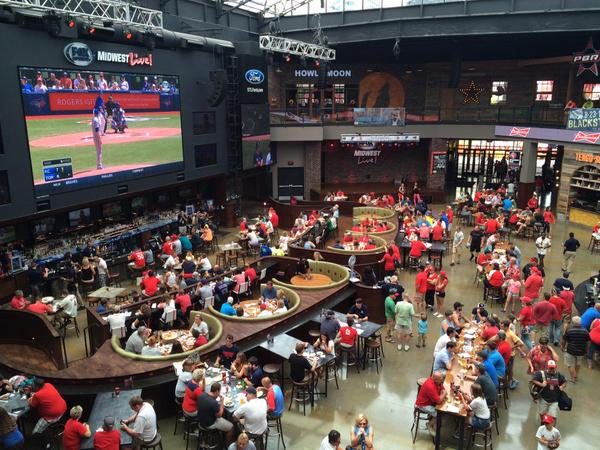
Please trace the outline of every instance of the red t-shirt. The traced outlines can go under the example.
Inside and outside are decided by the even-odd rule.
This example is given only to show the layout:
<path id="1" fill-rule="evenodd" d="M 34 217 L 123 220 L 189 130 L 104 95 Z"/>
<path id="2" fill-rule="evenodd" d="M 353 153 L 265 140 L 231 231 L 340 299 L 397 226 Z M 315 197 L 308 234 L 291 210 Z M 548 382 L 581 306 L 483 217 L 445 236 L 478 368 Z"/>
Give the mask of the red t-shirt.
<path id="1" fill-rule="evenodd" d="M 570 314 L 572 311 L 572 307 L 574 300 L 574 293 L 571 291 L 562 290 L 560 294 L 560 297 L 564 300 L 566 307 L 565 306 L 565 311 Z"/>
<path id="2" fill-rule="evenodd" d="M 188 309 L 190 308 L 191 304 L 191 299 L 189 294 L 181 294 L 176 297 L 175 302 L 176 304 L 180 305 L 181 310 L 184 315 L 185 315 Z"/>
<path id="3" fill-rule="evenodd" d="M 435 290 L 437 282 L 438 276 L 438 274 L 433 271 L 428 274 L 427 279 L 427 285 L 426 287 L 428 291 L 430 291 Z"/>
<path id="4" fill-rule="evenodd" d="M 443 385 L 437 386 L 431 377 L 429 377 L 424 383 L 419 391 L 416 401 L 416 406 L 421 407 L 432 406 L 436 406 L 440 401 L 440 396 L 443 389 Z"/>
<path id="5" fill-rule="evenodd" d="M 11 306 L 13 309 L 17 309 L 21 310 L 26 308 L 27 306 L 28 301 L 23 297 L 13 297 L 11 301 Z"/>
<path id="6" fill-rule="evenodd" d="M 533 308 L 533 315 L 537 323 L 540 323 L 545 326 L 549 325 L 552 320 L 557 316 L 557 312 L 554 305 L 548 301 L 543 300 L 543 301 L 537 303 Z"/>
<path id="7" fill-rule="evenodd" d="M 395 243 L 392 243 L 391 247 L 395 258 L 400 261 L 401 257 L 400 255 L 400 251 L 398 247 Z"/>
<path id="8" fill-rule="evenodd" d="M 158 286 L 160 282 L 160 281 L 157 277 L 153 276 L 154 277 L 148 277 L 143 279 L 142 283 L 144 289 L 147 296 L 153 296 L 158 290 Z"/>
<path id="9" fill-rule="evenodd" d="M 442 239 L 444 231 L 444 229 L 441 225 L 437 225 L 433 227 L 432 234 L 432 239 L 435 241 L 439 241 Z"/>
<path id="10" fill-rule="evenodd" d="M 204 335 L 200 335 L 196 340 L 194 344 L 194 348 L 197 348 L 202 346 L 208 343 L 208 341 Z"/>
<path id="11" fill-rule="evenodd" d="M 348 234 L 344 236 L 343 241 L 345 243 L 349 243 L 354 241 L 354 237 L 350 234 Z M 353 227 L 353 229 L 355 228 L 357 227 Z"/>
<path id="12" fill-rule="evenodd" d="M 137 268 L 141 268 L 145 267 L 145 260 L 144 253 L 141 251 L 135 251 L 129 256 L 129 260 L 130 260 L 134 261 L 136 269 Z"/>
<path id="13" fill-rule="evenodd" d="M 197 400 L 199 396 L 203 393 L 203 388 L 190 381 L 186 385 L 184 397 L 182 404 L 183 410 L 189 413 L 193 413 L 197 411 Z M 193 389 L 189 387 L 192 385 Z"/>
<path id="14" fill-rule="evenodd" d="M 554 316 L 554 320 L 560 320 L 562 317 L 567 307 L 566 303 L 561 297 L 557 296 L 552 296 L 549 300 L 550 303 L 554 305 L 557 311 L 557 314 L 555 318 Z"/>
<path id="15" fill-rule="evenodd" d="M 82 438 L 87 431 L 86 427 L 82 423 L 77 420 L 70 418 L 66 423 L 64 429 L 63 440 L 63 444 L 64 450 L 79 450 L 81 445 Z"/>
<path id="16" fill-rule="evenodd" d="M 42 314 L 46 313 L 51 312 L 53 311 L 52 307 L 43 303 L 39 302 L 34 302 L 36 303 L 31 304 L 26 308 L 27 310 L 38 314 Z"/>
<path id="17" fill-rule="evenodd" d="M 357 333 L 357 332 L 354 328 L 347 326 L 343 326 L 345 327 L 340 328 L 340 337 L 341 335 L 340 342 L 343 344 L 350 345 L 354 345 L 356 339 Z"/>
<path id="18" fill-rule="evenodd" d="M 423 294 L 426 292 L 427 288 L 427 279 L 428 275 L 427 272 L 423 271 L 418 273 L 415 279 L 415 286 L 416 292 Z"/>
<path id="19" fill-rule="evenodd" d="M 531 306 L 527 305 L 522 308 L 518 316 L 523 326 L 524 325 L 535 325 L 536 322 L 533 316 L 533 311 Z"/>
<path id="20" fill-rule="evenodd" d="M 491 234 L 496 233 L 497 229 L 499 228 L 499 224 L 497 220 L 495 219 L 491 219 L 486 222 L 486 232 Z"/>
<path id="21" fill-rule="evenodd" d="M 102 430 L 103 431 L 97 431 L 94 436 L 94 450 L 119 450 L 120 446 L 120 432 L 117 430 L 106 431 Z"/>
<path id="22" fill-rule="evenodd" d="M 170 242 L 165 242 L 162 247 L 162 250 L 163 254 L 170 255 L 174 254 L 173 253 L 173 244 Z"/>
<path id="23" fill-rule="evenodd" d="M 423 251 L 424 251 L 428 250 L 424 243 L 419 240 L 414 240 L 416 241 L 412 241 L 410 250 L 409 255 L 411 257 L 420 258 L 422 255 Z"/>
<path id="24" fill-rule="evenodd" d="M 451 225 L 453 222 L 453 220 L 454 214 L 452 209 L 448 209 L 447 213 L 448 221 Z"/>
<path id="25" fill-rule="evenodd" d="M 245 270 L 245 275 L 248 279 L 251 284 L 257 277 L 257 274 L 255 269 L 253 267 L 249 267 L 249 268 Z"/>
<path id="26" fill-rule="evenodd" d="M 277 214 L 273 212 L 271 215 L 270 220 L 272 224 L 273 228 L 278 228 L 279 220 L 279 218 Z"/>
<path id="27" fill-rule="evenodd" d="M 247 229 L 246 222 L 240 222 L 240 231 L 246 231 Z"/>
<path id="28" fill-rule="evenodd" d="M 67 407 L 64 399 L 60 395 L 54 386 L 47 381 L 39 391 L 35 392 L 31 398 L 31 406 L 37 410 L 37 415 L 47 420 L 55 419 L 62 416 L 66 411 Z"/>
<path id="29" fill-rule="evenodd" d="M 535 300 L 539 297 L 539 293 L 544 284 L 542 277 L 536 274 L 531 274 L 527 279 L 524 284 L 525 288 L 524 292 L 524 296 L 528 297 Z"/>
<path id="30" fill-rule="evenodd" d="M 499 330 L 496 326 L 489 326 L 484 329 L 484 330 L 482 334 L 482 338 L 487 341 L 498 334 Z"/>
<path id="31" fill-rule="evenodd" d="M 600 320 L 596 319 L 592 323 L 589 335 L 590 335 L 590 339 L 594 344 L 599 345 L 600 345 Z"/>
<path id="32" fill-rule="evenodd" d="M 508 367 L 509 361 L 512 353 L 512 349 L 510 344 L 509 342 L 505 340 L 506 341 L 498 341 L 497 349 L 498 351 L 502 356 L 505 362 L 506 366 L 507 367 Z"/>
<path id="33" fill-rule="evenodd" d="M 383 257 L 384 263 L 384 270 L 387 271 L 394 271 L 395 269 L 395 262 L 394 264 L 395 259 L 394 256 L 389 254 L 390 253 L 385 253 Z"/>
<path id="34" fill-rule="evenodd" d="M 498 288 L 501 287 L 504 281 L 504 277 L 501 271 L 496 269 L 488 279 L 490 286 Z"/>

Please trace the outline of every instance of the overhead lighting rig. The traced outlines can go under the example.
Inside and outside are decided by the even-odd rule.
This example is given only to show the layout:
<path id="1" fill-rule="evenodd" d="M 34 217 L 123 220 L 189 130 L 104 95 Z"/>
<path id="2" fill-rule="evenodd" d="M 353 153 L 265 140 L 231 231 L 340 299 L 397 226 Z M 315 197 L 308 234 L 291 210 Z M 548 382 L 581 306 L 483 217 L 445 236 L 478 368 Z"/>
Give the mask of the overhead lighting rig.
<path id="1" fill-rule="evenodd" d="M 322 45 L 304 42 L 282 37 L 270 35 L 261 35 L 259 38 L 259 45 L 260 49 L 271 52 L 275 52 L 307 58 L 324 61 L 334 61 L 336 58 L 336 50 L 330 48 Z"/>

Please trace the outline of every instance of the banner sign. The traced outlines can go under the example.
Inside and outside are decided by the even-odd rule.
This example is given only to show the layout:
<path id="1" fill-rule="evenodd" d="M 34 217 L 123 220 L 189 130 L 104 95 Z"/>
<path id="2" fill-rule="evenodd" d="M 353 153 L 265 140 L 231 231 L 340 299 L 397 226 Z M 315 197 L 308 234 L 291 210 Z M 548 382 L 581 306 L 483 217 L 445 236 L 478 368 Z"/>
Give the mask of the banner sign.
<path id="1" fill-rule="evenodd" d="M 245 104 L 268 104 L 268 89 L 267 66 L 264 56 L 246 55 L 239 55 L 239 63 L 240 103 Z"/>
<path id="2" fill-rule="evenodd" d="M 569 111 L 567 126 L 567 129 L 572 129 L 586 131 L 600 131 L 600 109 L 583 109 L 573 109 Z"/>
<path id="3" fill-rule="evenodd" d="M 600 164 L 600 154 L 585 153 L 581 153 L 577 152 L 575 156 L 576 161 L 581 162 L 597 164 Z"/>
<path id="4" fill-rule="evenodd" d="M 404 126 L 406 113 L 405 108 L 354 108 L 353 116 L 355 126 Z"/>
<path id="5" fill-rule="evenodd" d="M 99 95 L 98 93 L 74 92 L 64 92 L 58 91 L 49 93 L 50 112 L 67 111 L 84 111 L 88 112 L 93 110 L 96 99 Z M 156 93 L 138 93 L 134 94 L 128 93 L 105 93 L 101 95 L 106 103 L 108 95 L 112 95 L 114 102 L 119 102 L 125 111 L 130 110 L 160 110 L 160 94 Z"/>
<path id="6" fill-rule="evenodd" d="M 447 161 L 447 156 L 446 152 L 432 152 L 431 155 L 430 170 L 430 174 L 435 174 L 446 171 Z"/>
<path id="7" fill-rule="evenodd" d="M 403 134 L 340 134 L 340 143 L 364 143 L 383 142 L 387 143 L 402 142 L 420 142 L 420 134 L 407 134 L 401 133 Z"/>
<path id="8" fill-rule="evenodd" d="M 532 139 L 538 139 L 544 141 L 548 140 L 562 142 L 600 145 L 600 132 L 593 132 L 563 129 L 539 128 L 523 128 L 507 126 L 495 126 L 495 136 L 512 137 L 517 137 Z"/>

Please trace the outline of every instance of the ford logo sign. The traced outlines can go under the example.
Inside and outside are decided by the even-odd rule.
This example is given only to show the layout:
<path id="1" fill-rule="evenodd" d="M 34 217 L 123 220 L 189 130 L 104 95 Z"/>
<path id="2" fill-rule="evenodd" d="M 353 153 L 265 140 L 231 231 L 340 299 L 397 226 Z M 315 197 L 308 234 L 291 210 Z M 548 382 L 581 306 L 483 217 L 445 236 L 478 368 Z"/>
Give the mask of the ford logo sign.
<path id="1" fill-rule="evenodd" d="M 265 77 L 262 71 L 261 71 L 257 69 L 251 69 L 245 72 L 245 79 L 248 83 L 253 84 L 260 84 L 264 81 Z"/>
<path id="2" fill-rule="evenodd" d="M 82 43 L 78 42 L 73 42 L 64 47 L 64 55 L 67 60 L 74 65 L 79 66 L 87 66 L 93 62 L 94 56 L 92 51 L 87 44 Z"/>

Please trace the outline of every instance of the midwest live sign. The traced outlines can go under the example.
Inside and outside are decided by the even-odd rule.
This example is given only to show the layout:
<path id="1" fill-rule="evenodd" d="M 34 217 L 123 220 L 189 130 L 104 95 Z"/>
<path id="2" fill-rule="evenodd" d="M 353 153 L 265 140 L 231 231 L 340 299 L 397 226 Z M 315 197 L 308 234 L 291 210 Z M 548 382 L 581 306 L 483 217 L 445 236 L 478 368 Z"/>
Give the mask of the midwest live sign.
<path id="1" fill-rule="evenodd" d="M 567 125 L 567 129 L 587 131 L 600 131 L 600 109 L 570 109 Z"/>

